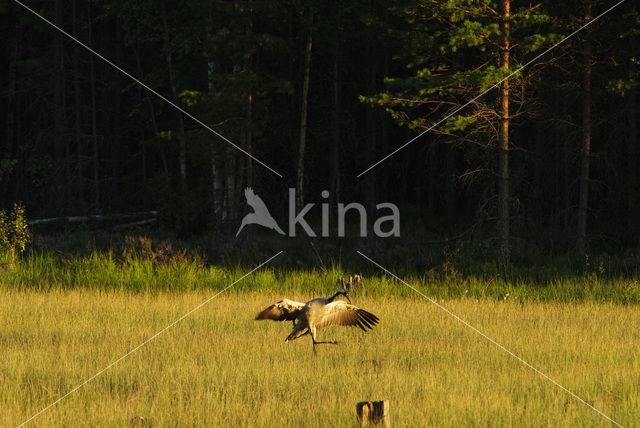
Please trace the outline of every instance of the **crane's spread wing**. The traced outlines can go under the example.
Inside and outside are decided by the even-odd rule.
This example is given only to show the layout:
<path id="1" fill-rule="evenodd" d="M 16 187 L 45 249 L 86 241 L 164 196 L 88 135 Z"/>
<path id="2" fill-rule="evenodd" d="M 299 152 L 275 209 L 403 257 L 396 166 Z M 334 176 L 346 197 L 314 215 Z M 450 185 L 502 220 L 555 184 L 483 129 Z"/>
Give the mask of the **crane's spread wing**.
<path id="1" fill-rule="evenodd" d="M 318 328 L 332 325 L 347 326 L 355 326 L 360 327 L 363 331 L 367 331 L 367 328 L 371 329 L 376 325 L 379 320 L 376 316 L 366 311 L 344 301 L 335 301 L 328 304 L 323 308 L 323 312 L 319 320 L 316 324 Z"/>
<path id="2" fill-rule="evenodd" d="M 305 305 L 304 303 L 293 301 L 288 299 L 284 299 L 268 307 L 262 311 L 256 316 L 255 320 L 262 320 L 269 319 L 277 321 L 294 320 L 297 318 L 302 311 Z"/>

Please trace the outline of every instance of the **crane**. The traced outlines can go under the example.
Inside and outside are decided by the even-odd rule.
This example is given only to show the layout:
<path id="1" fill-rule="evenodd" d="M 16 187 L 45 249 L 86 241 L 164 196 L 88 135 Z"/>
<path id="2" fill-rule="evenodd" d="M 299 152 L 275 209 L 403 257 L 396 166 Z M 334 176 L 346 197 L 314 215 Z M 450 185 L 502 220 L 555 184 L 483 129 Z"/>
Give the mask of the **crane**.
<path id="1" fill-rule="evenodd" d="M 341 279 L 338 281 L 344 286 L 331 297 L 316 298 L 304 303 L 287 299 L 283 299 L 273 304 L 262 311 L 256 316 L 255 320 L 293 321 L 293 329 L 285 340 L 287 342 L 308 334 L 312 337 L 314 354 L 316 351 L 315 344 L 339 344 L 335 341 L 316 341 L 317 329 L 332 325 L 360 327 L 365 332 L 375 326 L 379 320 L 376 316 L 352 304 L 348 294 L 348 284 Z M 343 295 L 350 303 L 335 299 Z"/>

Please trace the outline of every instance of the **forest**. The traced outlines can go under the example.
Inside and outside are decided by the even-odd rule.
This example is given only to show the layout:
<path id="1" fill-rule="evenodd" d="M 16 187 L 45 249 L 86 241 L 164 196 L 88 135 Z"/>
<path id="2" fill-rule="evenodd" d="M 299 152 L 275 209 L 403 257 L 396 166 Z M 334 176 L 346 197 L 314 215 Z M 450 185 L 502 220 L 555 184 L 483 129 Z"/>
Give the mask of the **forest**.
<path id="1" fill-rule="evenodd" d="M 640 416 L 640 202 L 639 81 L 640 3 L 636 0 L 209 0 L 4 0 L 0 10 L 0 180 L 0 426 L 152 426 L 351 427 L 389 416 L 395 426 L 637 426 Z"/>
<path id="2" fill-rule="evenodd" d="M 573 0 L 567 2 L 380 0 L 323 1 L 291 0 L 202 1 L 38 0 L 27 2 L 7 1 L 0 4 L 0 47 L 6 60 L 0 78 L 0 209 L 22 201 L 29 219 L 110 214 L 158 210 L 161 228 L 184 238 L 214 231 L 233 235 L 246 211 L 242 191 L 248 186 L 261 195 L 276 217 L 286 217 L 288 188 L 297 188 L 297 206 L 319 201 L 322 190 L 328 190 L 329 205 L 357 200 L 370 208 L 383 201 L 400 206 L 405 237 L 422 231 L 429 238 L 464 235 L 484 240 L 505 255 L 525 249 L 583 257 L 590 253 L 623 253 L 640 247 L 640 154 L 638 119 L 640 7 L 635 1 Z"/>

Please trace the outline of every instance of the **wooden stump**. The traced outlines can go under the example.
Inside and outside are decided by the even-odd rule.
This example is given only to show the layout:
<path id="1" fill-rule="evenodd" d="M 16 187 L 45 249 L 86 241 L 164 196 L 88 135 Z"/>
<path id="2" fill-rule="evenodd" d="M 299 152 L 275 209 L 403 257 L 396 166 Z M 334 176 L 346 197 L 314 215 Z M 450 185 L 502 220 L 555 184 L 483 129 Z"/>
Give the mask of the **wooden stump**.
<path id="1" fill-rule="evenodd" d="M 389 400 L 377 401 L 360 402 L 356 404 L 356 409 L 359 421 L 362 427 L 365 427 L 379 425 L 387 428 L 390 427 L 389 416 Z"/>
<path id="2" fill-rule="evenodd" d="M 142 416 L 136 416 L 130 419 L 130 426 L 144 426 L 148 424 L 146 418 Z"/>

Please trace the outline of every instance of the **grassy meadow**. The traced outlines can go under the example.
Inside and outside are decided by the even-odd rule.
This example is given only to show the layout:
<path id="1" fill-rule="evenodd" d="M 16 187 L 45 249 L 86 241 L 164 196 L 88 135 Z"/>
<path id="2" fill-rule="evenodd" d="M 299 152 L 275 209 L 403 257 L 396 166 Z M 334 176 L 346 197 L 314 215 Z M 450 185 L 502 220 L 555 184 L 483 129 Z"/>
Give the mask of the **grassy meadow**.
<path id="1" fill-rule="evenodd" d="M 35 419 L 34 426 L 124 426 L 140 415 L 152 426 L 356 426 L 355 403 L 365 400 L 389 400 L 393 426 L 611 426 L 604 418 L 404 286 L 374 272 L 364 275 L 364 285 L 352 291 L 353 302 L 379 316 L 381 323 L 368 334 L 358 329 L 334 327 L 320 330 L 320 340 L 340 340 L 340 345 L 321 345 L 314 357 L 309 336 L 284 344 L 292 324 L 252 320 L 258 311 L 283 297 L 303 301 L 335 292 L 335 279 L 344 273 L 336 268 L 303 271 L 278 267 L 277 262 L 256 272 Z M 248 268 L 215 266 L 183 254 L 162 260 L 132 255 L 124 257 L 94 252 L 76 257 L 39 253 L 17 260 L 15 268 L 0 273 L 0 426 L 16 426 L 241 276 Z M 596 273 L 541 283 L 463 275 L 453 265 L 440 270 L 407 277 L 410 283 L 625 426 L 640 426 L 640 311 L 637 280 L 600 276 Z"/>
<path id="2" fill-rule="evenodd" d="M 37 418 L 35 426 L 122 426 L 139 415 L 155 426 L 355 426 L 355 402 L 371 399 L 390 399 L 393 426 L 610 426 L 601 416 L 422 299 L 398 297 L 384 299 L 354 296 L 356 303 L 381 317 L 381 324 L 367 335 L 356 328 L 326 328 L 320 338 L 340 340 L 342 344 L 320 346 L 315 357 L 308 337 L 284 344 L 292 324 L 253 321 L 255 313 L 281 296 L 277 293 L 231 292 L 216 299 Z M 85 290 L 42 292 L 4 290 L 0 296 L 2 370 L 0 384 L 3 426 L 15 426 L 210 296 L 205 290 L 196 292 L 147 294 Z M 640 307 L 597 303 L 526 303 L 482 299 L 450 299 L 443 304 L 624 425 L 632 426 L 640 421 L 640 357 L 638 353 Z M 297 294 L 290 296 L 304 300 L 311 295 Z"/>

